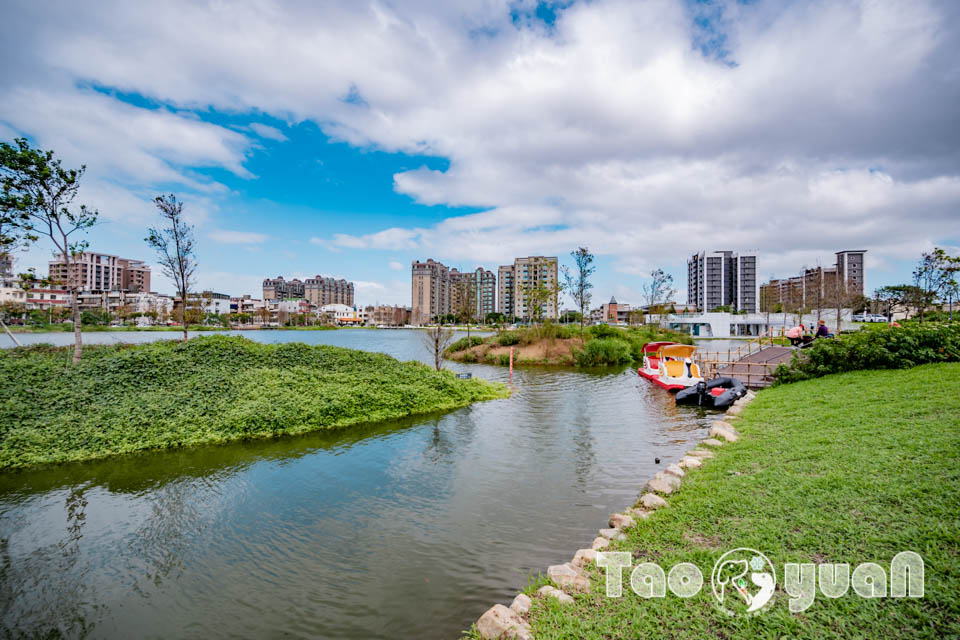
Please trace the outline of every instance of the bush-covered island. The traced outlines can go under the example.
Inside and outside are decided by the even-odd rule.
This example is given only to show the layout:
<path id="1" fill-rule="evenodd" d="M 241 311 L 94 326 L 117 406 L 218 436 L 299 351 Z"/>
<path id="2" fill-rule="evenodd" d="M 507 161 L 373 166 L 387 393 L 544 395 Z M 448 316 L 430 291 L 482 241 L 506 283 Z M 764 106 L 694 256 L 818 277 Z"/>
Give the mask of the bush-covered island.
<path id="1" fill-rule="evenodd" d="M 478 401 L 508 396 L 505 386 L 481 380 L 458 380 L 451 372 L 438 372 L 417 362 L 402 363 L 389 356 L 328 346 L 309 346 L 301 343 L 261 344 L 239 337 L 211 336 L 180 342 L 85 347 L 82 362 L 71 366 L 69 349 L 39 345 L 0 351 L 0 469 L 104 457 L 130 452 L 307 432 L 460 407 Z"/>
<path id="2" fill-rule="evenodd" d="M 640 363 L 642 359 L 642 348 L 645 343 L 656 341 L 670 341 L 692 344 L 692 338 L 688 335 L 651 325 L 623 328 L 602 325 L 594 325 L 586 329 L 582 341 L 579 326 L 548 323 L 537 326 L 506 331 L 484 338 L 473 336 L 456 341 L 447 349 L 446 358 L 462 362 L 508 365 L 511 346 L 515 348 L 514 363 L 521 365 L 560 365 L 590 367 L 623 365 L 631 362 Z"/>

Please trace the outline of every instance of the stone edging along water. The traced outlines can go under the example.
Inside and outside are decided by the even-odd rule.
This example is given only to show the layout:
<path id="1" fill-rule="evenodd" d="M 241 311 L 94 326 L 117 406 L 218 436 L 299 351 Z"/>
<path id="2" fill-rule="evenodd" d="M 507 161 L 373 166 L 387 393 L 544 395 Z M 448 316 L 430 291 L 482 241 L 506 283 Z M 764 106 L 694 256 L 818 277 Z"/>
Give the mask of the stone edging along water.
<path id="1" fill-rule="evenodd" d="M 591 587 L 589 577 L 582 571 L 588 564 L 595 561 L 597 552 L 609 546 L 612 540 L 625 539 L 624 529 L 632 527 L 639 519 L 648 517 L 653 510 L 669 506 L 665 498 L 678 488 L 686 474 L 699 468 L 714 455 L 710 450 L 694 448 L 677 463 L 669 464 L 663 472 L 658 472 L 647 483 L 636 505 L 610 516 L 607 528 L 599 530 L 599 535 L 589 548 L 577 550 L 572 560 L 564 564 L 549 566 L 547 576 L 559 587 L 543 586 L 535 593 L 535 598 L 553 598 L 562 604 L 573 604 L 572 592 L 589 592 Z M 510 638 L 518 640 L 530 640 L 534 637 L 526 617 L 532 605 L 532 598 L 520 592 L 509 607 L 499 604 L 494 605 L 477 620 L 476 627 L 481 637 L 487 640 Z M 721 446 L 727 442 L 736 442 L 741 436 L 729 422 L 738 417 L 744 406 L 756 397 L 755 392 L 750 391 L 727 410 L 724 420 L 715 421 L 709 430 L 708 435 L 700 444 L 712 448 Z"/>

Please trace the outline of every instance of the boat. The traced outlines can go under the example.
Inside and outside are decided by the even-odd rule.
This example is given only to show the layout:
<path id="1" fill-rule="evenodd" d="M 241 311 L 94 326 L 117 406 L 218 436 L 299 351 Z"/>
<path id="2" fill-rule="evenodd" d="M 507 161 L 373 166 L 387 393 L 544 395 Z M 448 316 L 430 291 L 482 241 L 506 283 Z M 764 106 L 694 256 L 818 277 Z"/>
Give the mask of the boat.
<path id="1" fill-rule="evenodd" d="M 729 407 L 737 400 L 746 394 L 747 388 L 740 380 L 730 377 L 718 377 L 706 382 L 702 381 L 693 386 L 678 392 L 676 398 L 676 405 L 692 405 L 715 409 L 725 409 Z"/>
<path id="2" fill-rule="evenodd" d="M 639 375 L 670 391 L 678 391 L 697 384 L 702 381 L 698 365 L 691 360 L 697 348 L 691 345 L 687 345 L 670 342 L 656 342 L 645 345 L 642 350 L 643 354 L 643 364 L 638 370 Z"/>
<path id="3" fill-rule="evenodd" d="M 638 370 L 638 374 L 642 377 L 649 379 L 655 379 L 659 374 L 659 360 L 657 353 L 661 347 L 678 343 L 667 341 L 660 342 L 652 342 L 645 344 L 642 348 L 642 362 L 641 366 Z"/>

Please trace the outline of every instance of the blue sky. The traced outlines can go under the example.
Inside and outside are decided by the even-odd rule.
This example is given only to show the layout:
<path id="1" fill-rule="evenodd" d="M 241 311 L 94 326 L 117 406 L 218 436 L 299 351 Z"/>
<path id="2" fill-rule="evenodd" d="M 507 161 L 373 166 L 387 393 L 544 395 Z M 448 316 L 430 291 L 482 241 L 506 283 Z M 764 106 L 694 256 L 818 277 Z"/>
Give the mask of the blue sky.
<path id="1" fill-rule="evenodd" d="M 258 293 L 262 277 L 332 275 L 357 281 L 358 301 L 409 304 L 409 263 L 429 256 L 459 268 L 495 267 L 523 254 L 559 255 L 585 244 L 597 254 L 595 303 L 611 297 L 636 303 L 647 273 L 659 266 L 672 273 L 683 301 L 687 257 L 698 250 L 756 251 L 762 276 L 791 275 L 805 265 L 830 264 L 837 249 L 868 249 L 868 289 L 905 280 L 920 253 L 938 245 L 960 254 L 957 102 L 960 98 L 960 75 L 955 73 L 957 8 L 945 1 L 869 3 L 845 0 L 822 6 L 807 3 L 596 0 L 546 3 L 518 0 L 301 3 L 247 0 L 233 4 L 171 2 L 146 7 L 104 0 L 80 11 L 67 2 L 59 10 L 20 3 L 8 8 L 11 37 L 0 44 L 9 63 L 0 74 L 0 139 L 23 135 L 71 163 L 89 166 L 81 198 L 101 211 L 103 223 L 88 234 L 92 249 L 152 261 L 142 237 L 157 217 L 150 201 L 156 194 L 174 192 L 186 203 L 200 239 L 198 285 L 231 294 Z M 42 244 L 20 257 L 21 266 L 44 266 L 50 250 Z M 156 289 L 170 290 L 157 275 Z"/>

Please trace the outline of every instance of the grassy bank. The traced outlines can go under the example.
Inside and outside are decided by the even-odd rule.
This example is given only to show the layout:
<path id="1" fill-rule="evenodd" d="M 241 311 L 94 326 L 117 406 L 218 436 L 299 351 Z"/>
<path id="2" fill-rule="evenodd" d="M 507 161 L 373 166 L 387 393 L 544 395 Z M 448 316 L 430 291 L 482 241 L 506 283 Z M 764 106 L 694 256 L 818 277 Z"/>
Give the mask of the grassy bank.
<path id="1" fill-rule="evenodd" d="M 87 346 L 80 365 L 69 365 L 69 349 L 41 345 L 0 351 L 0 469 L 104 457 L 129 452 L 306 432 L 460 407 L 476 401 L 507 396 L 504 386 L 480 380 L 457 380 L 451 372 L 437 372 L 419 363 L 401 363 L 389 356 L 328 346 L 309 346 L 301 343 L 259 344 L 240 337 L 212 336 L 191 339 L 188 343 L 165 341 L 142 345 Z"/>
<path id="2" fill-rule="evenodd" d="M 502 332 L 485 338 L 474 337 L 461 339 L 452 344 L 447 351 L 446 357 L 461 362 L 509 365 L 510 348 L 514 347 L 514 363 L 518 365 L 609 366 L 622 365 L 643 360 L 641 350 L 644 344 L 653 341 L 670 341 L 692 343 L 690 336 L 651 325 L 623 328 L 598 325 L 587 328 L 581 341 L 579 327 L 571 325 L 544 324 L 545 325 Z"/>
<path id="3" fill-rule="evenodd" d="M 567 607 L 535 598 L 531 619 L 536 638 L 623 638 L 646 637 L 709 638 L 828 638 L 957 637 L 960 633 L 960 363 L 925 365 L 902 371 L 863 371 L 846 373 L 765 390 L 744 411 L 736 426 L 743 435 L 741 441 L 723 446 L 701 469 L 691 472 L 679 490 L 668 498 L 670 505 L 627 531 L 627 538 L 608 549 L 633 552 L 633 566 L 645 561 L 655 562 L 667 571 L 678 562 L 694 562 L 704 574 L 705 587 L 693 598 L 640 599 L 630 588 L 628 572 L 622 598 L 606 598 L 602 575 L 591 564 L 592 590 Z M 790 613 L 783 587 L 783 563 L 850 563 L 877 562 L 889 572 L 890 559 L 904 549 L 918 552 L 925 561 L 925 597 L 865 599 L 852 594 L 831 600 L 818 591 L 811 607 L 801 614 Z M 778 590 L 773 608 L 755 617 L 729 617 L 718 611 L 710 590 L 710 573 L 719 556 L 739 546 L 764 551 L 777 569 Z M 572 548 L 556 559 L 558 563 L 572 555 Z"/>

